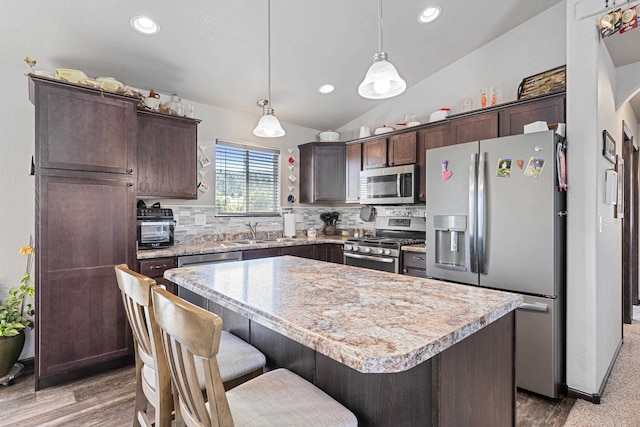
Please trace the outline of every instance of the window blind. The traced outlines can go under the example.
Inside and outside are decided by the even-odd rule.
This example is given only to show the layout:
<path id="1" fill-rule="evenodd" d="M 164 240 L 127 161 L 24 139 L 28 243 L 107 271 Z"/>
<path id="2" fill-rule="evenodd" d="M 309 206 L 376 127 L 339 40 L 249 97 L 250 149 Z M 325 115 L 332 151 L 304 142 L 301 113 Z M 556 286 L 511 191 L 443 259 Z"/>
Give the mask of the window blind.
<path id="1" fill-rule="evenodd" d="M 215 149 L 216 155 L 215 165 L 216 175 L 216 185 L 215 202 L 217 215 L 228 215 L 249 216 L 270 215 L 279 214 L 280 188 L 280 175 L 279 171 L 280 157 L 280 150 L 251 146 L 230 141 L 217 140 Z"/>

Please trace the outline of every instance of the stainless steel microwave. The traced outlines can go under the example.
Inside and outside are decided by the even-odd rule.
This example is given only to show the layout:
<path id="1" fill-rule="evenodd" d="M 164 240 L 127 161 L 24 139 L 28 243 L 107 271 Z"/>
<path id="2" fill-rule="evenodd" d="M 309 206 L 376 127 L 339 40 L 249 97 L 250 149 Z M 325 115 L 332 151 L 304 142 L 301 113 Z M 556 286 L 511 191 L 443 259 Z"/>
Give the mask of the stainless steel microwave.
<path id="1" fill-rule="evenodd" d="M 417 169 L 416 165 L 405 165 L 392 167 L 364 170 L 360 172 L 360 204 L 412 204 L 416 202 L 417 174 Z"/>

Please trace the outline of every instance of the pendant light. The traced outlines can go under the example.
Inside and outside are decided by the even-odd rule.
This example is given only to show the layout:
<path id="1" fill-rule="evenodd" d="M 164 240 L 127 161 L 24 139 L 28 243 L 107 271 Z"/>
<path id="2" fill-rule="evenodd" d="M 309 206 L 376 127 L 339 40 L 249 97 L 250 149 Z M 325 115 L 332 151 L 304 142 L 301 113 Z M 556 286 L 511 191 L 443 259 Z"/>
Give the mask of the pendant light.
<path id="1" fill-rule="evenodd" d="M 284 136 L 285 132 L 277 118 L 275 117 L 273 108 L 270 107 L 271 93 L 271 42 L 270 29 L 271 25 L 270 0 L 268 0 L 268 99 L 261 99 L 257 101 L 257 105 L 263 108 L 263 115 L 260 119 L 257 126 L 253 131 L 254 135 L 261 137 L 274 138 Z"/>
<path id="2" fill-rule="evenodd" d="M 401 94 L 406 88 L 406 83 L 399 75 L 395 67 L 388 60 L 388 54 L 383 51 L 382 42 L 382 0 L 379 0 L 378 9 L 379 51 L 373 55 L 373 63 L 367 72 L 363 81 L 358 88 L 358 92 L 362 97 L 372 99 L 386 99 Z"/>

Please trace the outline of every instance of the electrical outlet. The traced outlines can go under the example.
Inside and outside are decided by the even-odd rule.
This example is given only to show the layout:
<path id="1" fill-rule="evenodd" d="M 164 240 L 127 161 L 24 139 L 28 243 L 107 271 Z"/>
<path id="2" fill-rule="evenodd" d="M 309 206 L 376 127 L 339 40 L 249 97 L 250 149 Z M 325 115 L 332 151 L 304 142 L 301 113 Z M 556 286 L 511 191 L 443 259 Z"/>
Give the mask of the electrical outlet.
<path id="1" fill-rule="evenodd" d="M 195 225 L 199 225 L 202 226 L 206 225 L 206 214 L 195 214 Z"/>

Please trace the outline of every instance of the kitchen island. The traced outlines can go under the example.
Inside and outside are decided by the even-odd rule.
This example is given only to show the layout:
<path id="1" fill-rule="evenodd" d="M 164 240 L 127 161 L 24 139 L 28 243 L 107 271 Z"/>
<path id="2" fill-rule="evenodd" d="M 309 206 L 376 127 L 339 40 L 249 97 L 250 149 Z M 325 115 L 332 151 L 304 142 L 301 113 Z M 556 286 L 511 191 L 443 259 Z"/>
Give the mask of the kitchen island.
<path id="1" fill-rule="evenodd" d="M 179 295 L 220 315 L 224 321 L 224 327 L 261 349 L 267 355 L 267 368 L 286 367 L 315 384 L 355 413 L 361 426 L 466 425 L 515 425 L 514 311 L 523 298 L 514 294 L 287 256 L 253 260 L 166 270 L 164 277 L 180 286 Z"/>

